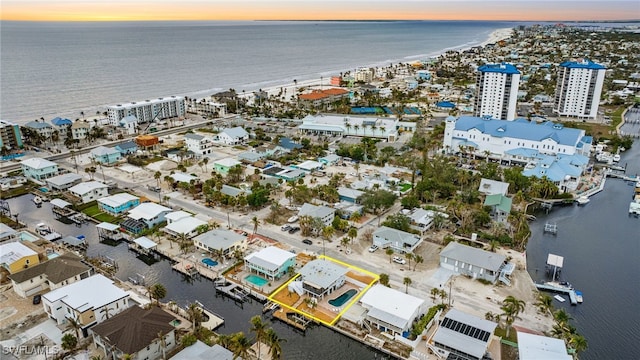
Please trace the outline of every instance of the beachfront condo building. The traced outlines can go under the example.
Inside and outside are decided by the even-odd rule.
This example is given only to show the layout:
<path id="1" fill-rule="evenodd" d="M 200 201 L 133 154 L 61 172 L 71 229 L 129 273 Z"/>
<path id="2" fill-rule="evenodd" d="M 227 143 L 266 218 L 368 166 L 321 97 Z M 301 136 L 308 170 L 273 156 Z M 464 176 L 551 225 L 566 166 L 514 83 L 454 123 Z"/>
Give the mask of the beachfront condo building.
<path id="1" fill-rule="evenodd" d="M 597 114 L 606 70 L 604 66 L 585 59 L 577 61 L 567 61 L 560 64 L 558 74 L 555 94 L 554 111 L 560 116 L 564 116 L 582 118 L 595 118 Z"/>
<path id="2" fill-rule="evenodd" d="M 4 120 L 0 120 L 0 149 L 5 149 L 10 151 L 18 149 L 23 147 L 22 137 L 20 130 L 19 125 Z"/>
<path id="3" fill-rule="evenodd" d="M 185 100 L 181 97 L 172 96 L 167 98 L 160 98 L 152 100 L 147 100 L 140 102 L 133 102 L 126 104 L 120 104 L 109 106 L 107 109 L 109 123 L 114 126 L 118 126 L 121 120 L 129 116 L 135 116 L 139 123 L 145 123 L 164 119 L 181 117 L 185 115 Z"/>
<path id="4" fill-rule="evenodd" d="M 474 116 L 481 117 L 488 117 L 496 119 L 514 120 L 516 113 L 516 104 L 520 77 L 520 73 L 514 65 L 503 63 L 498 64 L 487 64 L 480 66 L 477 70 L 476 92 L 474 112 Z"/>

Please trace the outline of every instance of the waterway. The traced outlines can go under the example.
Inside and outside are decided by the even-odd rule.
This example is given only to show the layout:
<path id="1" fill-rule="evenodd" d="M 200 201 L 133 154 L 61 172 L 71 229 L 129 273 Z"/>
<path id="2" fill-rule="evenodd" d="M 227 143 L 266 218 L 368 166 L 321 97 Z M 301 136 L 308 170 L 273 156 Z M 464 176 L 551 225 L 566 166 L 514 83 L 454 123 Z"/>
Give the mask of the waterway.
<path id="1" fill-rule="evenodd" d="M 167 290 L 167 296 L 163 301 L 175 301 L 183 307 L 197 300 L 210 309 L 224 317 L 225 323 L 217 332 L 227 334 L 242 331 L 251 338 L 249 318 L 262 312 L 262 304 L 256 301 L 240 304 L 224 297 L 216 297 L 212 282 L 206 279 L 193 280 L 173 270 L 168 260 L 163 260 L 150 266 L 136 258 L 136 254 L 128 249 L 127 245 L 123 243 L 114 247 L 98 242 L 95 224 L 88 223 L 81 226 L 69 225 L 54 220 L 49 202 L 38 209 L 31 200 L 34 195 L 25 195 L 8 200 L 13 215 L 17 214 L 20 221 L 28 224 L 31 231 L 36 224 L 44 221 L 55 230 L 64 235 L 85 235 L 89 245 L 87 255 L 93 257 L 101 255 L 116 259 L 118 266 L 117 277 L 122 280 L 144 277 L 145 284 L 163 283 Z M 302 333 L 274 319 L 271 325 L 281 338 L 287 339 L 282 345 L 284 358 L 289 359 L 384 359 L 389 357 L 347 337 L 322 326 L 314 326 Z"/>
<path id="2" fill-rule="evenodd" d="M 548 214 L 541 214 L 531 225 L 532 237 L 527 246 L 527 261 L 529 273 L 536 282 L 544 280 L 547 255 L 551 253 L 564 257 L 564 267 L 561 274 L 561 279 L 569 282 L 584 294 L 584 303 L 577 306 L 571 306 L 568 301 L 562 304 L 554 300 L 556 308 L 565 308 L 572 318 L 578 332 L 587 338 L 590 347 L 579 358 L 584 359 L 637 359 L 640 352 L 640 315 L 637 304 L 640 297 L 640 283 L 637 278 L 640 271 L 640 219 L 628 215 L 628 207 L 632 198 L 633 188 L 632 183 L 609 177 L 602 192 L 593 196 L 587 205 L 555 208 Z M 622 154 L 620 165 L 627 165 L 627 175 L 640 174 L 640 141 L 636 141 L 633 148 Z M 544 234 L 543 230 L 545 222 L 555 222 L 558 227 L 557 235 Z"/>

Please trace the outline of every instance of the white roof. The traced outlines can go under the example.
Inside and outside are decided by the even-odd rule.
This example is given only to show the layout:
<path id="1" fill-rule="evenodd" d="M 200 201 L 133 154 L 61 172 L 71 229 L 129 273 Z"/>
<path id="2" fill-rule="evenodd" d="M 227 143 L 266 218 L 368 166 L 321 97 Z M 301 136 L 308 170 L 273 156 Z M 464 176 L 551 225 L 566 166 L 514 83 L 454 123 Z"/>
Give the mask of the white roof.
<path id="1" fill-rule="evenodd" d="M 0 245 L 0 264 L 5 264 L 9 265 L 22 258 L 28 256 L 37 255 L 37 253 L 28 247 L 18 242 L 11 242 Z"/>
<path id="2" fill-rule="evenodd" d="M 253 253 L 245 257 L 246 261 L 266 269 L 270 271 L 276 270 L 282 266 L 286 262 L 290 259 L 295 257 L 296 255 L 288 251 L 279 248 L 274 246 L 270 246 L 259 251 Z"/>
<path id="3" fill-rule="evenodd" d="M 55 207 L 63 208 L 72 204 L 64 200 L 57 198 L 50 200 L 50 203 Z"/>
<path id="4" fill-rule="evenodd" d="M 119 225 L 114 224 L 106 222 L 102 222 L 102 223 L 96 225 L 96 227 L 103 229 L 109 230 L 110 231 L 114 231 L 120 228 Z"/>
<path id="5" fill-rule="evenodd" d="M 118 149 L 102 146 L 100 146 L 93 149 L 92 149 L 90 153 L 95 156 L 102 156 L 114 154 L 118 154 L 121 152 L 117 150 Z"/>
<path id="6" fill-rule="evenodd" d="M 231 167 L 242 164 L 238 161 L 232 158 L 224 158 L 219 160 L 214 161 L 214 164 L 217 164 L 222 166 Z"/>
<path id="7" fill-rule="evenodd" d="M 326 259 L 317 259 L 309 262 L 302 267 L 299 271 L 304 282 L 307 282 L 324 289 L 328 288 L 335 283 L 338 279 L 346 274 L 348 270 L 346 268 Z"/>
<path id="8" fill-rule="evenodd" d="M 322 167 L 323 165 L 322 163 L 315 161 L 312 160 L 308 160 L 304 162 L 297 165 L 295 166 L 298 168 L 304 170 L 311 171 Z"/>
<path id="9" fill-rule="evenodd" d="M 403 293 L 399 291 L 380 284 L 377 284 L 369 289 L 362 297 L 360 301 L 363 305 L 369 309 L 369 316 L 372 316 L 402 329 L 406 328 L 407 324 L 413 321 L 418 309 L 424 305 L 425 300 Z"/>
<path id="10" fill-rule="evenodd" d="M 143 236 L 134 240 L 134 243 L 145 249 L 151 249 L 157 246 L 157 243 L 148 238 Z"/>
<path id="11" fill-rule="evenodd" d="M 233 127 L 235 128 L 230 128 L 222 130 L 221 133 L 227 134 L 229 137 L 234 138 L 240 138 L 248 136 L 248 133 L 241 127 Z"/>
<path id="12" fill-rule="evenodd" d="M 173 360 L 209 360 L 213 359 L 218 360 L 231 360 L 235 358 L 232 352 L 221 346 L 216 344 L 211 347 L 198 340 L 196 343 L 183 349 L 171 358 Z"/>
<path id="13" fill-rule="evenodd" d="M 128 193 L 119 193 L 99 199 L 97 201 L 108 206 L 114 207 L 114 208 L 122 205 L 128 202 L 139 199 L 139 198 L 135 196 Z"/>
<path id="14" fill-rule="evenodd" d="M 193 180 L 197 180 L 198 178 L 194 176 L 184 173 L 175 173 L 171 175 L 170 175 L 175 181 L 179 182 L 183 182 L 190 183 L 192 179 Z"/>
<path id="15" fill-rule="evenodd" d="M 187 217 L 176 221 L 174 221 L 166 226 L 165 229 L 178 234 L 186 234 L 190 233 L 195 230 L 199 226 L 208 224 L 207 222 L 193 217 Z"/>
<path id="16" fill-rule="evenodd" d="M 335 209 L 325 206 L 318 206 L 308 203 L 303 204 L 303 205 L 298 213 L 298 216 L 310 216 L 313 218 L 323 218 L 333 213 L 335 213 Z"/>
<path id="17" fill-rule="evenodd" d="M 540 359 L 551 360 L 571 360 L 572 356 L 568 355 L 564 340 L 517 331 L 519 359 L 522 360 L 536 360 Z"/>
<path id="18" fill-rule="evenodd" d="M 17 231 L 3 223 L 0 223 L 0 238 L 10 237 L 11 236 L 16 234 L 18 232 Z"/>
<path id="19" fill-rule="evenodd" d="M 193 216 L 189 213 L 182 210 L 178 210 L 180 211 L 174 211 L 165 215 L 165 219 L 173 221 L 177 221 L 184 218 Z"/>
<path id="20" fill-rule="evenodd" d="M 91 181 L 87 182 L 84 182 L 76 185 L 70 188 L 69 189 L 70 192 L 82 195 L 94 190 L 103 188 L 107 188 L 109 187 L 105 184 L 101 182 L 97 181 Z"/>
<path id="21" fill-rule="evenodd" d="M 563 262 L 564 258 L 561 256 L 556 255 L 552 254 L 548 254 L 547 264 L 553 266 L 562 268 L 563 266 Z"/>
<path id="22" fill-rule="evenodd" d="M 379 237 L 392 243 L 396 246 L 402 246 L 406 244 L 412 247 L 421 241 L 420 237 L 414 234 L 392 228 L 381 226 L 372 235 Z"/>
<path id="23" fill-rule="evenodd" d="M 46 159 L 40 158 L 29 158 L 31 159 L 26 159 L 21 161 L 20 164 L 31 168 L 38 169 L 43 169 L 48 167 L 57 166 L 57 164 L 53 162 Z"/>
<path id="24" fill-rule="evenodd" d="M 69 306 L 74 309 L 81 312 L 91 309 L 97 309 L 123 298 L 129 297 L 128 293 L 122 289 L 114 285 L 114 282 L 101 274 L 97 274 L 87 278 L 54 290 L 43 295 L 46 300 L 50 302 L 62 301 Z"/>
<path id="25" fill-rule="evenodd" d="M 129 217 L 136 220 L 142 219 L 149 220 L 158 216 L 164 212 L 170 212 L 171 209 L 161 205 L 151 202 L 141 204 L 129 211 L 128 216 Z"/>
<path id="26" fill-rule="evenodd" d="M 509 187 L 509 183 L 498 181 L 482 178 L 478 191 L 487 195 L 499 194 L 506 195 Z"/>
<path id="27" fill-rule="evenodd" d="M 340 197 L 341 196 L 356 199 L 358 198 L 364 194 L 364 192 L 359 190 L 345 187 L 338 187 L 337 191 Z"/>
<path id="28" fill-rule="evenodd" d="M 229 230 L 223 229 L 214 229 L 199 235 L 194 238 L 194 241 L 198 241 L 208 247 L 219 250 L 224 250 L 229 248 L 237 243 L 245 241 L 245 237 L 235 232 Z"/>
<path id="29" fill-rule="evenodd" d="M 76 181 L 82 179 L 82 178 L 83 177 L 78 174 L 72 173 L 66 173 L 68 174 L 64 174 L 49 178 L 45 181 L 54 185 L 59 186 L 65 185 Z"/>

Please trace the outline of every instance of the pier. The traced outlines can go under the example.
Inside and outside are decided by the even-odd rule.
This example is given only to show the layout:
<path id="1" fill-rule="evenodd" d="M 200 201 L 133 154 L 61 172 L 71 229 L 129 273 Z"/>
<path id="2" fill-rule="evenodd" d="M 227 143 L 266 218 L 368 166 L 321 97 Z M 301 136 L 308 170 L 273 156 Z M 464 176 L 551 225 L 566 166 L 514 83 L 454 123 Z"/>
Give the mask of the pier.
<path id="1" fill-rule="evenodd" d="M 576 293 L 574 289 L 558 285 L 557 286 L 552 283 L 546 283 L 542 284 L 536 283 L 535 285 L 538 290 L 541 290 L 566 294 L 568 293 L 571 305 L 577 305 L 578 303 Z"/>
<path id="2" fill-rule="evenodd" d="M 309 319 L 295 312 L 289 311 L 283 308 L 278 309 L 280 310 L 275 310 L 272 317 L 281 321 L 295 328 L 304 332 L 312 321 Z"/>
<path id="3" fill-rule="evenodd" d="M 206 308 L 203 304 L 196 300 L 195 302 L 203 314 L 203 321 L 200 325 L 213 331 L 224 324 L 224 318 L 216 313 Z"/>

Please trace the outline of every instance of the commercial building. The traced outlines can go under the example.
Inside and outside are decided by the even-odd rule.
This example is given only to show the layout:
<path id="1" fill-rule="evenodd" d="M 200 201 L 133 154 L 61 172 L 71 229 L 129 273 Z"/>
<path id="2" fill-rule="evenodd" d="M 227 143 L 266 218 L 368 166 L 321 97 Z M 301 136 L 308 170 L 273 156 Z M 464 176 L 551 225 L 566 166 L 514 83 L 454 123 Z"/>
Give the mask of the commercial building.
<path id="1" fill-rule="evenodd" d="M 280 277 L 288 272 L 289 268 L 295 266 L 296 260 L 296 255 L 290 252 L 274 246 L 270 246 L 253 253 L 245 257 L 245 269 L 252 272 L 263 275 L 269 279 L 274 280 Z"/>
<path id="2" fill-rule="evenodd" d="M 32 158 L 26 159 L 20 162 L 22 170 L 24 176 L 31 179 L 39 181 L 43 181 L 46 179 L 53 177 L 57 175 L 59 171 L 58 164 L 55 163 L 46 159 L 38 158 Z"/>
<path id="3" fill-rule="evenodd" d="M 374 77 L 374 69 L 370 68 L 361 67 L 356 70 L 355 73 L 354 77 L 356 82 L 360 81 L 365 83 L 369 83 L 373 81 Z"/>
<path id="4" fill-rule="evenodd" d="M 514 120 L 516 113 L 516 105 L 520 76 L 520 72 L 511 64 L 502 63 L 500 64 L 488 64 L 480 66 L 477 70 L 476 92 L 474 112 L 474 116 L 481 117 L 488 117 L 496 119 Z"/>
<path id="5" fill-rule="evenodd" d="M 302 119 L 302 124 L 298 126 L 298 131 L 303 134 L 338 136 L 351 136 L 375 138 L 383 139 L 389 142 L 395 142 L 398 137 L 398 133 L 397 129 L 399 120 L 394 118 L 359 117 L 340 115 L 321 115 L 308 115 Z"/>
<path id="6" fill-rule="evenodd" d="M 306 107 L 319 107 L 324 105 L 328 105 L 349 97 L 349 91 L 344 89 L 336 88 L 331 88 L 324 90 L 314 90 L 308 93 L 298 95 L 299 101 Z"/>
<path id="7" fill-rule="evenodd" d="M 361 305 L 367 310 L 365 317 L 365 321 L 371 326 L 382 332 L 392 335 L 400 335 L 406 338 L 409 336 L 409 331 L 415 319 L 426 311 L 427 304 L 425 300 L 403 293 L 399 291 L 377 283 L 365 293 L 360 300 Z"/>
<path id="8" fill-rule="evenodd" d="M 554 112 L 561 116 L 565 116 L 581 118 L 595 118 L 597 115 L 606 69 L 604 66 L 585 59 L 577 61 L 568 61 L 561 63 L 559 67 L 555 95 L 554 108 Z"/>
<path id="9" fill-rule="evenodd" d="M 448 359 L 471 360 L 491 359 L 495 357 L 488 353 L 489 344 L 490 344 L 497 324 L 492 322 L 460 311 L 455 309 L 451 309 L 447 313 L 433 336 L 429 342 L 433 344 L 434 350 L 439 353 L 439 358 Z"/>
<path id="10" fill-rule="evenodd" d="M 4 148 L 10 150 L 14 150 L 23 148 L 23 143 L 19 125 L 4 120 L 0 120 L 0 148 Z"/>
<path id="11" fill-rule="evenodd" d="M 160 98 L 152 100 L 147 100 L 140 102 L 133 102 L 126 104 L 120 104 L 107 107 L 108 118 L 111 125 L 118 126 L 121 120 L 128 116 L 135 116 L 139 123 L 144 123 L 152 121 L 156 119 L 160 120 L 170 118 L 181 117 L 185 115 L 185 100 L 181 97 L 172 96 L 167 98 Z"/>

